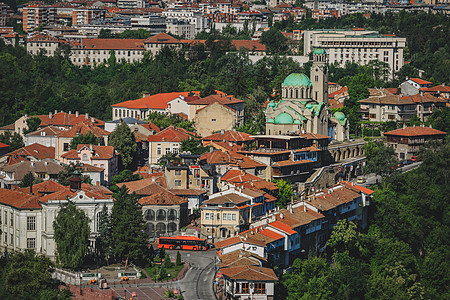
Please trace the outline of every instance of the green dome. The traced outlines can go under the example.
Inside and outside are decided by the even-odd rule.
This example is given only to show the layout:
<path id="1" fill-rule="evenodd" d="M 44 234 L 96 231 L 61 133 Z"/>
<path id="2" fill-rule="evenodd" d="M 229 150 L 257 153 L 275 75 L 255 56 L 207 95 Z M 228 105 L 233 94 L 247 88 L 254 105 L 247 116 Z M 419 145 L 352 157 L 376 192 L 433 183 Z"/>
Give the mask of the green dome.
<path id="1" fill-rule="evenodd" d="M 301 125 L 301 121 L 297 119 L 298 120 L 294 120 L 294 124 L 299 125 Z"/>
<path id="2" fill-rule="evenodd" d="M 311 103 L 307 103 L 306 106 L 307 109 L 311 110 L 313 106 Z"/>
<path id="3" fill-rule="evenodd" d="M 313 53 L 316 54 L 326 54 L 326 53 L 325 49 L 321 48 L 315 48 Z"/>
<path id="4" fill-rule="evenodd" d="M 270 108 L 276 109 L 277 105 L 277 103 L 276 102 L 272 100 L 272 101 L 269 102 L 267 106 L 267 108 L 272 107 Z"/>
<path id="5" fill-rule="evenodd" d="M 344 113 L 340 112 L 336 112 L 334 115 L 334 116 L 338 121 L 342 121 L 346 118 Z"/>
<path id="6" fill-rule="evenodd" d="M 312 84 L 310 80 L 305 74 L 301 73 L 293 73 L 288 76 L 287 76 L 282 85 L 283 86 L 290 86 L 294 87 L 298 85 L 299 87 L 304 86 L 312 86 Z"/>
<path id="7" fill-rule="evenodd" d="M 293 122 L 293 120 L 292 116 L 287 113 L 281 113 L 275 118 L 274 123 L 277 124 L 292 124 Z"/>
<path id="8" fill-rule="evenodd" d="M 274 123 L 274 119 L 270 118 L 267 120 L 267 123 Z"/>

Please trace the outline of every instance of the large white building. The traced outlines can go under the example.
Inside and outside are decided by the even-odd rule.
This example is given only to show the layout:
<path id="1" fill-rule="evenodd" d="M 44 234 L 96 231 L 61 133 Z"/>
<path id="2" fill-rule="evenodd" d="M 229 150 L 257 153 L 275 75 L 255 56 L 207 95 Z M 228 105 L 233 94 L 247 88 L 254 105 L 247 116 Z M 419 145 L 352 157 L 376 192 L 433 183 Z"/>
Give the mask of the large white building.
<path id="1" fill-rule="evenodd" d="M 406 38 L 401 38 L 394 35 L 384 35 L 380 34 L 376 31 L 370 31 L 362 29 L 317 29 L 313 30 L 308 30 L 304 32 L 304 54 L 307 55 L 316 48 L 322 48 L 326 50 L 328 55 L 328 62 L 331 64 L 337 63 L 340 67 L 344 67 L 346 63 L 356 63 L 359 65 L 365 65 L 374 60 L 387 63 L 389 65 L 391 77 L 393 76 L 394 72 L 398 72 L 404 64 L 403 52 L 406 45 Z"/>

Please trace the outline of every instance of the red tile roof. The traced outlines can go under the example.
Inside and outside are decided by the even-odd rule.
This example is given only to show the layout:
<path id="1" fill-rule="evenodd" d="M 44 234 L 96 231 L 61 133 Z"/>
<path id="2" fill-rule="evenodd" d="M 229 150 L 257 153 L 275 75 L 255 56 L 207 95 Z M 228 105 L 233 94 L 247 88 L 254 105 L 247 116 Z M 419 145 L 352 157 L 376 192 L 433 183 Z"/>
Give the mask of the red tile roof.
<path id="1" fill-rule="evenodd" d="M 111 191 L 104 187 L 98 186 L 92 186 L 87 184 L 83 184 L 81 189 L 87 197 L 95 199 L 111 199 L 112 195 Z M 40 198 L 39 201 L 42 203 L 46 203 L 51 200 L 66 200 L 67 198 L 71 198 L 76 195 L 78 191 L 71 190 L 70 187 L 65 186 L 64 189 L 58 191 L 51 194 L 48 194 Z"/>
<path id="2" fill-rule="evenodd" d="M 97 50 L 144 50 L 144 39 L 94 39 L 89 38 L 85 39 L 82 39 L 82 44 L 86 50 L 92 50 L 90 49 Z"/>
<path id="3" fill-rule="evenodd" d="M 27 39 L 28 42 L 56 42 L 57 44 L 58 40 L 57 39 L 52 37 L 48 35 L 42 34 L 36 34 Z"/>
<path id="4" fill-rule="evenodd" d="M 21 192 L 0 188 L 0 203 L 9 206 L 19 209 L 40 209 L 41 207 L 38 196 L 26 194 Z"/>
<path id="5" fill-rule="evenodd" d="M 139 203 L 142 205 L 181 205 L 189 202 L 187 201 L 189 200 L 184 200 L 184 199 L 164 189 L 164 190 L 156 194 L 155 194 L 145 197 L 139 199 Z"/>
<path id="6" fill-rule="evenodd" d="M 100 137 L 109 136 L 111 133 L 94 125 L 94 124 L 89 121 L 85 121 L 83 122 L 77 123 L 76 125 L 69 129 L 70 130 L 60 132 L 59 137 L 69 138 L 73 138 L 76 136 L 81 135 L 85 135 L 91 133 L 95 135 L 96 137 Z"/>
<path id="7" fill-rule="evenodd" d="M 166 189 L 160 185 L 156 182 L 155 178 L 147 178 L 139 180 L 121 183 L 116 184 L 119 188 L 123 186 L 127 187 L 129 191 L 129 193 L 131 193 L 135 192 L 136 194 L 145 196 L 154 194 L 162 192 Z"/>
<path id="8" fill-rule="evenodd" d="M 154 130 L 155 132 L 159 132 L 160 130 L 160 128 L 156 126 L 156 125 L 151 122 L 144 124 L 141 125 L 145 128 L 151 131 Z"/>
<path id="9" fill-rule="evenodd" d="M 50 179 L 32 186 L 32 191 L 34 194 L 38 193 L 42 195 L 45 194 L 53 193 L 65 189 L 65 186 L 62 185 L 53 180 Z M 23 193 L 29 193 L 30 189 L 29 187 L 24 187 L 26 188 L 16 188 L 15 191 L 19 191 Z"/>
<path id="10" fill-rule="evenodd" d="M 243 132 L 239 132 L 234 130 L 225 130 L 223 134 L 220 132 L 211 135 L 206 137 L 202 138 L 202 140 L 208 141 L 210 140 L 215 141 L 236 142 L 242 142 L 251 141 L 255 139 L 250 136 L 252 135 Z"/>
<path id="11" fill-rule="evenodd" d="M 436 86 L 435 86 L 427 88 L 422 88 L 419 90 L 426 92 L 450 92 L 450 86 L 444 85 L 446 86 L 440 85 Z"/>
<path id="12" fill-rule="evenodd" d="M 33 157 L 38 160 L 42 160 L 47 158 L 54 159 L 55 157 L 55 147 L 47 147 L 37 143 L 32 144 L 16 150 L 5 155 L 9 158 L 8 164 L 16 163 L 24 160 L 28 160 L 27 157 Z"/>
<path id="13" fill-rule="evenodd" d="M 7 148 L 11 146 L 8 145 L 0 142 L 0 148 Z"/>
<path id="14" fill-rule="evenodd" d="M 165 33 L 159 33 L 149 38 L 144 41 L 145 44 L 181 44 L 183 43 L 179 40 Z"/>
<path id="15" fill-rule="evenodd" d="M 53 126 L 47 126 L 43 128 L 30 133 L 26 134 L 26 136 L 58 136 L 61 132 L 62 130 L 57 127 Z"/>
<path id="16" fill-rule="evenodd" d="M 247 49 L 250 51 L 266 51 L 266 46 L 263 44 L 258 40 L 231 40 L 231 44 L 237 49 L 235 50 L 242 50 Z"/>
<path id="17" fill-rule="evenodd" d="M 408 127 L 404 129 L 403 128 L 394 130 L 387 132 L 384 133 L 384 135 L 389 135 L 404 136 L 408 137 L 421 136 L 429 136 L 444 135 L 447 133 L 442 131 L 434 129 L 429 127 L 416 126 L 414 127 Z"/>
<path id="18" fill-rule="evenodd" d="M 40 126 L 51 126 L 49 125 L 58 126 L 62 126 L 66 127 L 69 126 L 73 126 L 84 121 L 89 121 L 95 125 L 95 126 L 99 126 L 104 127 L 104 122 L 98 119 L 88 116 L 84 114 L 70 114 L 63 112 L 59 112 L 51 115 L 51 119 L 49 114 L 45 115 L 28 116 L 31 117 L 37 117 L 41 119 L 41 123 Z"/>
<path id="19" fill-rule="evenodd" d="M 275 221 L 273 222 L 268 224 L 268 225 L 280 230 L 290 235 L 298 233 L 290 227 L 290 226 L 283 223 L 279 221 Z"/>
<path id="20" fill-rule="evenodd" d="M 173 92 L 169 93 L 161 93 L 149 96 L 134 100 L 130 100 L 115 104 L 111 105 L 113 107 L 120 107 L 138 109 L 154 109 L 165 110 L 168 102 L 177 98 L 181 96 L 186 97 L 189 95 L 189 92 Z"/>
<path id="21" fill-rule="evenodd" d="M 345 184 L 348 188 L 353 188 L 362 192 L 363 193 L 368 194 L 366 195 L 370 195 L 375 192 L 374 191 L 370 189 L 354 184 L 350 182 L 344 181 L 342 181 L 341 184 Z"/>
<path id="22" fill-rule="evenodd" d="M 432 82 L 427 81 L 420 78 L 411 78 L 409 79 L 421 85 L 430 84 L 432 84 Z"/>
<path id="23" fill-rule="evenodd" d="M 163 142 L 161 141 L 170 142 L 180 142 L 184 140 L 186 140 L 190 138 L 193 138 L 198 139 L 192 133 L 182 128 L 178 128 L 171 125 L 167 128 L 161 131 L 154 135 L 150 135 L 148 138 L 149 143 L 150 142 Z"/>
<path id="24" fill-rule="evenodd" d="M 77 150 L 71 150 L 61 156 L 62 158 L 76 160 L 80 159 L 80 150 L 85 149 L 91 149 L 92 153 L 91 160 L 108 160 L 118 155 L 117 151 L 115 151 L 113 146 L 100 146 L 94 145 L 81 144 L 77 145 Z"/>

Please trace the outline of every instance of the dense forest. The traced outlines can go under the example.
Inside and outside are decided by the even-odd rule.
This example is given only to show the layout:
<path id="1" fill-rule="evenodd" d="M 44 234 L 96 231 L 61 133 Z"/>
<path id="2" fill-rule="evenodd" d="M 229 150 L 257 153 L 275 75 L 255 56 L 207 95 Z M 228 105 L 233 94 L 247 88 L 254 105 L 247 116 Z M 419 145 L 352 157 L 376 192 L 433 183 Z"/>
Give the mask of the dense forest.
<path id="1" fill-rule="evenodd" d="M 410 172 L 392 176 L 376 188 L 371 206 L 372 214 L 368 231 L 363 233 L 352 223 L 341 221 L 336 226 L 328 243 L 326 253 L 311 256 L 305 260 L 297 259 L 293 265 L 293 272 L 282 277 L 278 293 L 281 299 L 450 299 L 450 226 L 449 193 L 450 143 L 448 142 L 435 148 L 422 152 L 423 162 L 420 167 Z"/>

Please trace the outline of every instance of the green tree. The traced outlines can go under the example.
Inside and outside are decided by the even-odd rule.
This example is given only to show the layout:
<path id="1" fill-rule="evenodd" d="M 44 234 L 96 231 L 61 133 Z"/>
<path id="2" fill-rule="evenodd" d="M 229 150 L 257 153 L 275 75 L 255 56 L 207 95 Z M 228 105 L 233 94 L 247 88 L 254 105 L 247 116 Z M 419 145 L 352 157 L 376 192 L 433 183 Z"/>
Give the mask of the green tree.
<path id="1" fill-rule="evenodd" d="M 80 144 L 95 145 L 101 145 L 101 143 L 103 140 L 104 139 L 98 138 L 91 132 L 90 133 L 78 135 L 71 139 L 70 148 L 76 150 L 78 145 Z"/>
<path id="2" fill-rule="evenodd" d="M 127 169 L 122 171 L 117 175 L 113 176 L 111 181 L 111 185 L 115 185 L 119 183 L 125 182 L 134 181 L 142 179 L 142 177 L 138 174 L 132 174 L 134 173 L 130 170 Z"/>
<path id="3" fill-rule="evenodd" d="M 364 173 L 367 174 L 374 173 L 383 177 L 388 177 L 395 173 L 399 162 L 396 155 L 395 150 L 391 147 L 385 146 L 383 142 L 368 142 L 364 147 L 364 151 L 367 158 L 367 163 L 364 169 Z"/>
<path id="4" fill-rule="evenodd" d="M 135 193 L 131 194 L 128 194 L 128 189 L 124 186 L 122 186 L 117 193 L 114 194 L 115 202 L 111 214 L 112 236 L 112 251 L 116 260 L 126 261 L 127 265 L 129 260 L 139 263 L 144 263 L 146 259 L 146 250 L 148 241 L 144 232 L 145 227 L 143 218 L 141 205 L 138 202 L 138 197 Z"/>
<path id="5" fill-rule="evenodd" d="M 333 229 L 331 236 L 327 244 L 329 247 L 333 249 L 333 252 L 342 252 L 349 251 L 352 256 L 356 256 L 360 252 L 364 250 L 360 242 L 360 235 L 357 229 L 357 225 L 352 222 L 348 222 L 344 219 L 338 221 L 336 225 Z"/>
<path id="6" fill-rule="evenodd" d="M 42 179 L 38 177 L 34 177 L 33 173 L 32 172 L 28 172 L 28 173 L 24 175 L 24 176 L 19 184 L 19 187 L 28 187 L 32 184 L 37 184 L 43 181 Z"/>
<path id="7" fill-rule="evenodd" d="M 136 140 L 134 135 L 131 131 L 128 125 L 124 121 L 118 125 L 110 135 L 108 143 L 109 145 L 114 147 L 116 151 L 120 154 L 120 158 L 123 168 L 128 168 L 133 161 L 133 157 L 137 150 Z"/>
<path id="8" fill-rule="evenodd" d="M 188 138 L 190 139 L 184 140 L 181 143 L 180 150 L 181 152 L 188 151 L 192 154 L 195 155 L 200 155 L 208 151 L 209 151 L 210 147 L 206 147 L 202 146 L 201 141 L 197 139 L 193 138 Z"/>
<path id="9" fill-rule="evenodd" d="M 89 219 L 82 209 L 77 208 L 73 202 L 67 200 L 67 203 L 60 206 L 60 209 L 53 223 L 54 235 L 57 251 L 58 260 L 61 262 L 63 266 L 72 269 L 78 269 L 83 265 L 85 257 L 88 253 L 90 232 Z"/>
<path id="10" fill-rule="evenodd" d="M 436 110 L 433 110 L 433 112 L 429 117 L 427 123 L 427 124 L 432 125 L 433 128 L 439 130 L 449 133 L 450 133 L 450 107 L 443 107 Z"/>
<path id="11" fill-rule="evenodd" d="M 281 54 L 285 53 L 288 49 L 287 42 L 287 38 L 282 34 L 280 30 L 273 28 L 269 29 L 271 30 L 266 31 L 262 34 L 260 39 L 261 43 L 265 45 L 267 49 L 270 54 Z"/>
<path id="12" fill-rule="evenodd" d="M 98 220 L 99 224 L 98 231 L 98 235 L 96 243 L 97 249 L 97 254 L 100 259 L 108 262 L 109 258 L 112 254 L 112 235 L 111 216 L 105 203 L 104 204 Z"/>
<path id="13" fill-rule="evenodd" d="M 9 149 L 11 151 L 17 150 L 18 149 L 24 147 L 24 143 L 22 137 L 18 134 L 15 131 L 12 135 L 9 131 L 4 132 L 6 133 L 0 134 L 0 142 L 1 142 L 10 146 Z"/>
<path id="14" fill-rule="evenodd" d="M 41 119 L 37 117 L 31 117 L 26 120 L 27 125 L 27 129 L 25 129 L 23 133 L 26 134 L 33 132 L 37 130 L 41 123 Z"/>
<path id="15" fill-rule="evenodd" d="M 284 207 L 291 201 L 294 194 L 292 189 L 292 185 L 288 182 L 284 180 L 280 179 L 275 182 L 278 188 L 278 195 L 277 205 L 280 207 Z"/>
<path id="16" fill-rule="evenodd" d="M 180 252 L 178 251 L 177 250 L 176 261 L 176 265 L 182 265 L 182 261 Z"/>
<path id="17" fill-rule="evenodd" d="M 70 292 L 64 288 L 61 292 L 58 288 L 58 282 L 52 278 L 53 264 L 46 256 L 37 255 L 34 251 L 28 249 L 23 252 L 17 252 L 13 254 L 3 274 L 4 286 L 3 296 L 10 295 L 17 299 L 70 299 Z"/>
<path id="18" fill-rule="evenodd" d="M 173 264 L 171 261 L 169 254 L 166 254 L 164 258 L 164 263 L 162 264 L 166 267 L 164 268 L 170 268 L 174 265 Z"/>
<path id="19" fill-rule="evenodd" d="M 75 171 L 79 172 L 82 174 L 81 169 L 79 162 L 75 163 L 70 163 L 69 165 L 65 165 L 63 170 L 59 172 L 57 176 L 57 180 L 61 185 L 68 186 L 70 183 L 70 178 L 74 175 Z M 89 176 L 86 175 L 81 175 L 81 179 L 83 183 L 87 183 L 89 184 L 91 180 Z"/>
<path id="20" fill-rule="evenodd" d="M 162 264 L 160 269 L 159 272 L 158 276 L 158 280 L 161 280 L 167 277 L 167 272 L 165 267 L 164 264 Z"/>

